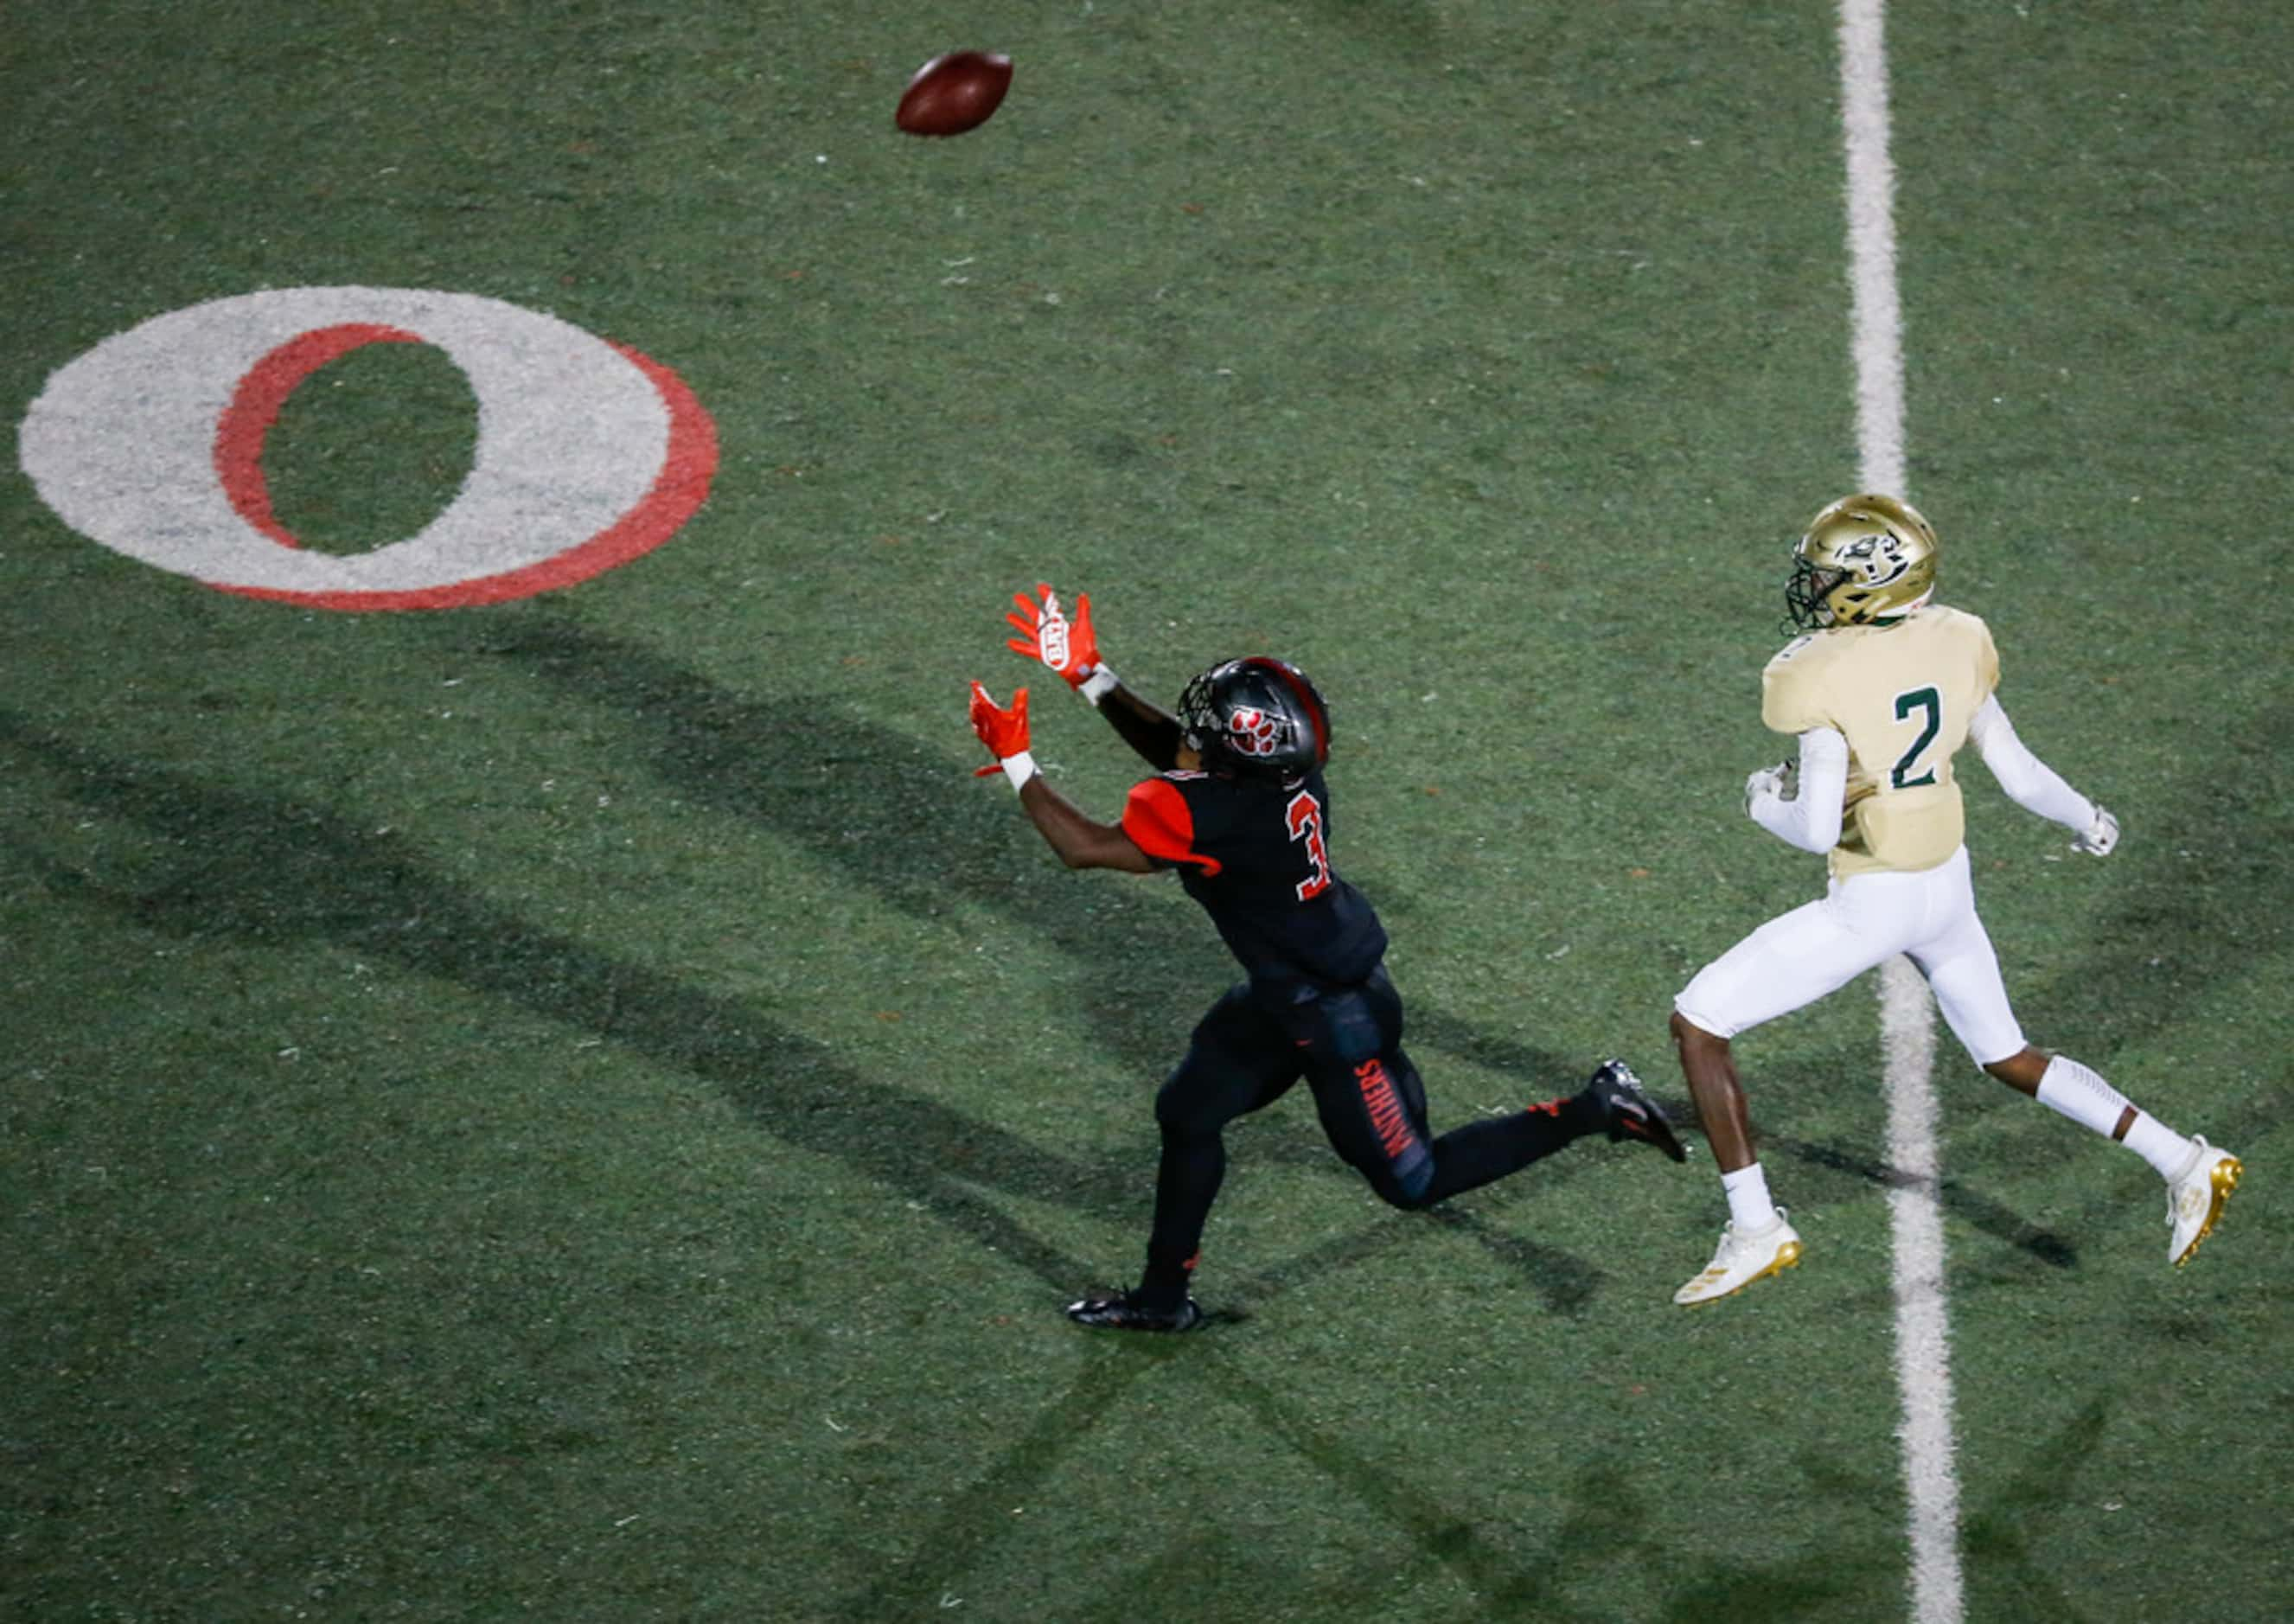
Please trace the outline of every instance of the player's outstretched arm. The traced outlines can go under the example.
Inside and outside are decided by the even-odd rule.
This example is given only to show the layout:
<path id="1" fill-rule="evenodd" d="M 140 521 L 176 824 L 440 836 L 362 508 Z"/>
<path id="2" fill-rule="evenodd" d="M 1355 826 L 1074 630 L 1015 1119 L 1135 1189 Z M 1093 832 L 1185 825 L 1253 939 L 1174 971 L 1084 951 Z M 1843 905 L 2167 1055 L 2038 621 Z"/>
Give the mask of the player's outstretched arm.
<path id="1" fill-rule="evenodd" d="M 1018 635 L 1006 641 L 1009 648 L 1021 656 L 1040 662 L 1094 706 L 1130 747 L 1158 771 L 1167 771 L 1177 764 L 1184 733 L 1175 717 L 1127 689 L 1099 653 L 1088 594 L 1078 594 L 1072 618 L 1066 613 L 1050 583 L 1038 583 L 1037 599 L 1015 593 L 1015 610 L 1005 617 Z"/>
<path id="2" fill-rule="evenodd" d="M 2095 856 L 2108 855 L 2116 845 L 2119 828 L 2114 815 L 2078 792 L 2024 746 L 1995 695 L 1987 698 L 1971 722 L 1969 736 L 2004 792 L 2026 810 L 2062 825 L 2074 834 L 2073 849 Z"/>
<path id="3" fill-rule="evenodd" d="M 1159 772 L 1192 763 L 1192 755 L 1184 752 L 1184 729 L 1175 717 L 1119 681 L 1107 692 L 1099 707 L 1102 716 L 1136 753 Z"/>
<path id="4" fill-rule="evenodd" d="M 1093 820 L 1038 774 L 1020 787 L 1021 808 L 1064 865 L 1070 869 L 1108 869 L 1143 874 L 1154 871 L 1147 854 L 1119 827 Z"/>
<path id="5" fill-rule="evenodd" d="M 1063 863 L 1070 869 L 1102 868 L 1143 873 L 1153 870 L 1150 860 L 1119 827 L 1094 821 L 1044 779 L 1030 753 L 1026 689 L 1016 690 L 1011 708 L 999 707 L 979 682 L 972 683 L 969 715 L 976 735 L 997 759 L 994 765 L 979 770 L 983 776 L 1001 771 L 1017 790 L 1023 811 Z"/>

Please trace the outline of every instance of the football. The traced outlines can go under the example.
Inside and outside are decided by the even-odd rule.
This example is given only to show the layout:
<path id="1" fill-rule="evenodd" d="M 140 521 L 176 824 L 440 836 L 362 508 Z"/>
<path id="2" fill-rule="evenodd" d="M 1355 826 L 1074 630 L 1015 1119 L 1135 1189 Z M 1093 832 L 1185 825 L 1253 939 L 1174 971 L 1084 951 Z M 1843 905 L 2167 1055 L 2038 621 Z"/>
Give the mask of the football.
<path id="1" fill-rule="evenodd" d="M 1012 79 L 1012 62 L 1006 55 L 964 50 L 928 60 L 913 76 L 895 110 L 895 123 L 901 131 L 921 136 L 951 136 L 974 129 L 988 120 L 1004 99 Z"/>

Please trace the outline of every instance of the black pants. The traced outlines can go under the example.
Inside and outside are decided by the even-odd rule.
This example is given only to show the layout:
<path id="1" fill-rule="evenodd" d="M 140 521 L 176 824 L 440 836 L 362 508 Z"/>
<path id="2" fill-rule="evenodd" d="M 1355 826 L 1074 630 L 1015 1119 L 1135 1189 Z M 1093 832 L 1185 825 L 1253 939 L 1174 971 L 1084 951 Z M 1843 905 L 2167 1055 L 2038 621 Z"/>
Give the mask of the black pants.
<path id="1" fill-rule="evenodd" d="M 1429 1131 L 1424 1085 L 1403 1047 L 1403 1002 L 1382 967 L 1356 986 L 1284 992 L 1243 985 L 1229 990 L 1198 1023 L 1187 1055 L 1160 1089 L 1155 1104 L 1162 1146 L 1143 1296 L 1168 1303 L 1183 1292 L 1227 1164 L 1221 1130 L 1227 1122 L 1274 1103 L 1303 1078 L 1314 1095 L 1319 1119 L 1330 1145 L 1390 1205 L 1420 1208 L 1514 1172 L 1602 1124 L 1597 1112 L 1575 1099 L 1555 1100 L 1504 1116 L 1483 1119 L 1435 1138 Z"/>

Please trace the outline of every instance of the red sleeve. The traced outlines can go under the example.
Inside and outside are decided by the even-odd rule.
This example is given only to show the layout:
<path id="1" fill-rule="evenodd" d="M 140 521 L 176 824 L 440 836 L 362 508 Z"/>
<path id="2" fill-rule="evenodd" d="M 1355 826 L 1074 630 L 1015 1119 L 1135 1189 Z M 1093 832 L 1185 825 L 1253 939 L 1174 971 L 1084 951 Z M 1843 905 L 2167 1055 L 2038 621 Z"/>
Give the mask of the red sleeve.
<path id="1" fill-rule="evenodd" d="M 1193 820 L 1190 808 L 1177 787 L 1159 777 L 1137 783 L 1127 796 L 1121 821 L 1124 833 L 1150 857 L 1171 863 L 1189 862 L 1199 865 L 1207 876 L 1219 873 L 1222 863 L 1192 851 Z"/>

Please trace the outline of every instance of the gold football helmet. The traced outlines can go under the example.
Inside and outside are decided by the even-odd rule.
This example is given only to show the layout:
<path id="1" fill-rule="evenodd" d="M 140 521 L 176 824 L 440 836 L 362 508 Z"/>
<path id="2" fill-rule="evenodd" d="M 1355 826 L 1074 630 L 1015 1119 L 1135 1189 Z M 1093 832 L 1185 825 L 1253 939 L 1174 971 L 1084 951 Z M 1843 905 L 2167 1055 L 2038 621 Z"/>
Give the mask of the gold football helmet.
<path id="1" fill-rule="evenodd" d="M 1894 620 L 1925 605 L 1934 588 L 1938 544 L 1934 530 L 1919 512 L 1899 498 L 1866 493 L 1841 498 L 1818 512 L 1794 549 L 1793 573 L 1785 591 L 1793 624 L 1802 630 Z"/>

